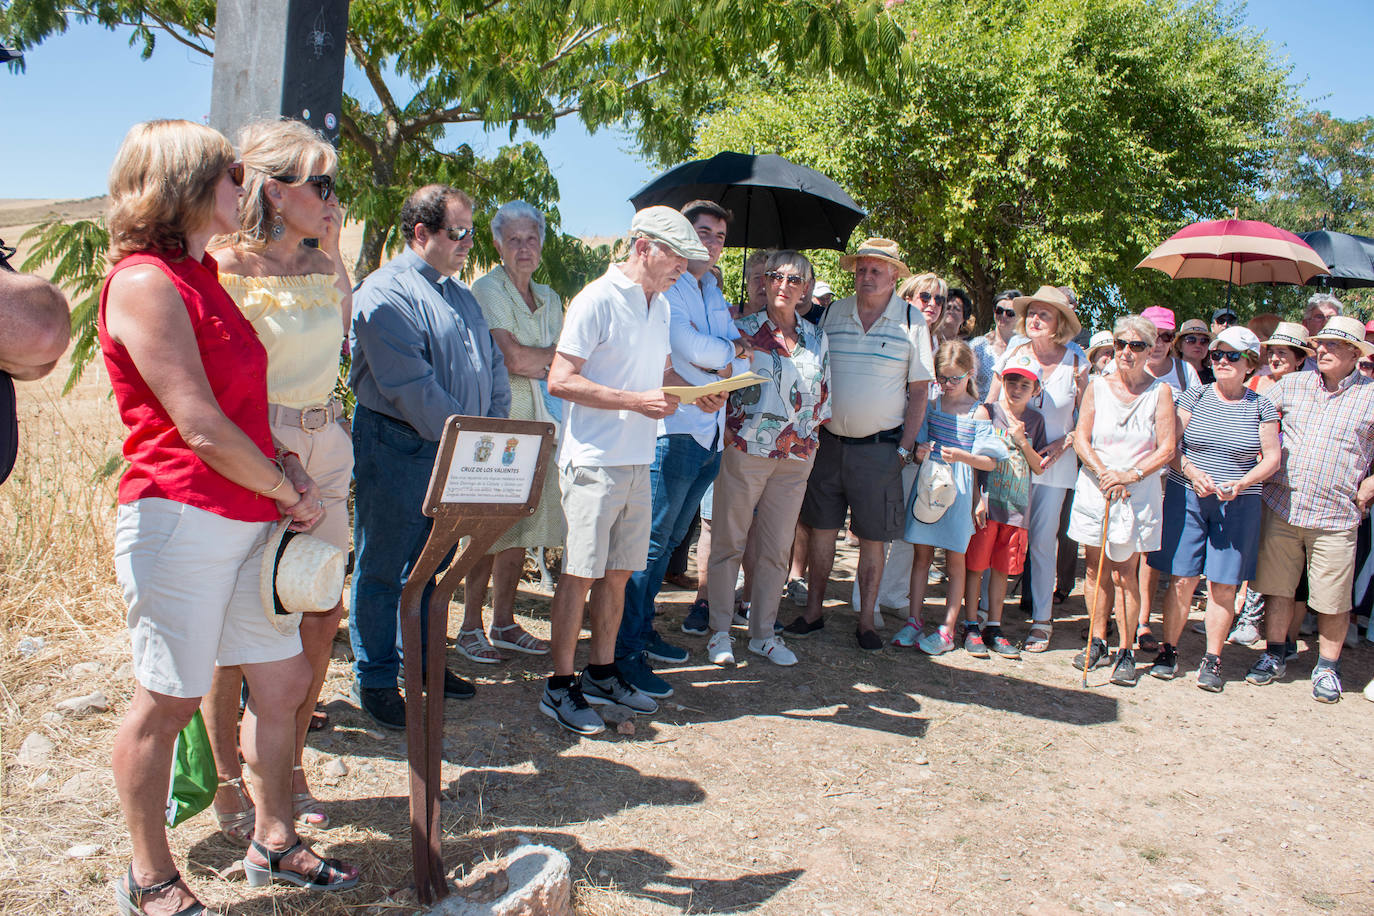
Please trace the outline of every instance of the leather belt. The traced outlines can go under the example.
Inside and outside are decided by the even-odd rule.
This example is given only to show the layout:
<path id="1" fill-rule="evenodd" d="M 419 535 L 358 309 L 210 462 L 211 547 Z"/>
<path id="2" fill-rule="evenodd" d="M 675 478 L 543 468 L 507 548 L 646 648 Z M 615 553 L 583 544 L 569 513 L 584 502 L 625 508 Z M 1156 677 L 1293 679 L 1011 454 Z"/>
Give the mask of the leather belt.
<path id="1" fill-rule="evenodd" d="M 903 428 L 899 426 L 892 429 L 881 431 L 873 435 L 862 437 L 851 437 L 839 435 L 829 432 L 828 427 L 822 426 L 820 431 L 843 443 L 852 445 L 882 443 L 900 443 Z"/>
<path id="2" fill-rule="evenodd" d="M 297 409 L 269 403 L 269 423 L 295 426 L 308 433 L 317 432 L 344 415 L 342 401 L 332 397 L 326 404 Z"/>

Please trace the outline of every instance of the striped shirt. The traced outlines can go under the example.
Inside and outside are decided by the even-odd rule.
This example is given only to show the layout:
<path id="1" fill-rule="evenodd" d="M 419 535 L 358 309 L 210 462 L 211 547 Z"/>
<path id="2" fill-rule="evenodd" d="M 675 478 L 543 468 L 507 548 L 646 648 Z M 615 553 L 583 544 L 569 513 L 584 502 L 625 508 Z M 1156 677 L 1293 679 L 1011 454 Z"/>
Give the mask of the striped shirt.
<path id="1" fill-rule="evenodd" d="M 1360 483 L 1370 472 L 1374 457 L 1374 381 L 1353 370 L 1332 392 L 1327 390 L 1321 372 L 1292 372 L 1265 392 L 1280 413 L 1283 460 L 1279 470 L 1263 487 L 1263 500 L 1276 514 L 1293 526 L 1328 531 L 1346 531 L 1357 527 L 1362 516 L 1354 501 Z"/>
<path id="2" fill-rule="evenodd" d="M 1181 437 L 1181 454 L 1218 484 L 1232 483 L 1252 471 L 1261 453 L 1260 424 L 1280 421 L 1278 412 L 1271 400 L 1244 388 L 1242 398 L 1235 402 L 1223 401 L 1216 393 L 1215 386 L 1210 384 L 1187 389 L 1176 397 L 1177 410 L 1190 412 L 1190 417 Z M 1179 471 L 1170 466 L 1169 479 L 1189 488 L 1192 483 Z M 1246 489 L 1243 494 L 1260 494 L 1262 485 L 1256 484 Z"/>
<path id="3" fill-rule="evenodd" d="M 893 293 L 884 311 L 866 331 L 858 316 L 855 296 L 835 302 L 826 309 L 821 324 L 829 344 L 832 407 L 831 432 L 842 437 L 864 437 L 903 426 L 909 382 L 933 380 L 934 370 L 930 338 L 924 315 Z"/>

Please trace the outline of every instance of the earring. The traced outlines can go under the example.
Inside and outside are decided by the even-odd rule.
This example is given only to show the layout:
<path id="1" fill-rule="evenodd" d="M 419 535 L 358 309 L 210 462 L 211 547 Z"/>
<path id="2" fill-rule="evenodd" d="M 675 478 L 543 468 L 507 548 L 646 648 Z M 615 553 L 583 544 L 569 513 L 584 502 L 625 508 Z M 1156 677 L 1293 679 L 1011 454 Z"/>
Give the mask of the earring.
<path id="1" fill-rule="evenodd" d="M 279 241 L 284 235 L 286 226 L 279 212 L 272 219 L 269 231 L 270 236 L 273 241 Z"/>

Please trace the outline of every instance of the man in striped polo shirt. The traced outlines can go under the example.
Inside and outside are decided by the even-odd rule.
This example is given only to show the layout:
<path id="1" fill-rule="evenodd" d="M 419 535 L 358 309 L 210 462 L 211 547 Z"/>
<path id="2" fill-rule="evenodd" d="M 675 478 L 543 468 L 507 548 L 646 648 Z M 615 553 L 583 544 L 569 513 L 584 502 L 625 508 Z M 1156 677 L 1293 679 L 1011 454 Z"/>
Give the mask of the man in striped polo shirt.
<path id="1" fill-rule="evenodd" d="M 929 332 L 923 315 L 896 295 L 896 281 L 910 275 L 894 241 L 871 237 L 854 253 L 841 259 L 841 268 L 855 272 L 855 295 L 831 304 L 820 323 L 830 346 L 832 419 L 821 431 L 820 445 L 801 511 L 800 521 L 813 529 L 809 550 L 809 585 L 806 612 L 785 629 L 790 635 L 805 636 L 820 629 L 826 585 L 833 566 L 836 537 L 849 511 L 852 529 L 860 542 L 857 576 L 861 606 L 856 637 L 861 648 L 875 652 L 883 643 L 874 628 L 874 611 L 883 569 L 885 543 L 902 535 L 904 503 L 901 470 L 908 461 L 925 414 L 929 386 L 934 374 Z"/>

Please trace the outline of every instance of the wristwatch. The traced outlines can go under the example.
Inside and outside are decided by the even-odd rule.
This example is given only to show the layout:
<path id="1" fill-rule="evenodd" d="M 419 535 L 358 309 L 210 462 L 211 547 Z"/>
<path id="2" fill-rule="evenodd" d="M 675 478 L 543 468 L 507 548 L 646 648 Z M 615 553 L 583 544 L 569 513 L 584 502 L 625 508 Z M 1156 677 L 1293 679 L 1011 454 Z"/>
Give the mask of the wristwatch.
<path id="1" fill-rule="evenodd" d="M 911 462 L 913 454 L 911 451 L 899 445 L 897 448 L 897 452 L 903 464 L 907 464 Z"/>

